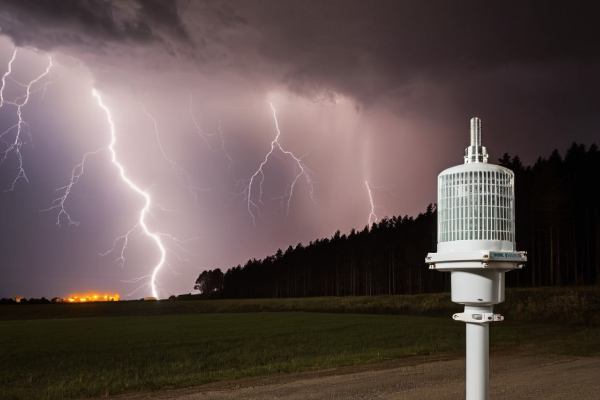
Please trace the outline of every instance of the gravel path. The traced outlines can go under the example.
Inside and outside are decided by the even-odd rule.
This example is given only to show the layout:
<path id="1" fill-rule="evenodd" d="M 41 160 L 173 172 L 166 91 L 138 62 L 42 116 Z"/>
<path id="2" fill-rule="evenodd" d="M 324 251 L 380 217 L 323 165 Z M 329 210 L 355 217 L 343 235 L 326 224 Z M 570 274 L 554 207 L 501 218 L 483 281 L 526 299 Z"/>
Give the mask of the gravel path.
<path id="1" fill-rule="evenodd" d="M 113 397 L 117 399 L 143 399 L 162 400 L 166 399 L 191 400 L 275 399 L 296 400 L 355 399 L 392 399 L 396 400 L 427 399 L 464 399 L 465 362 L 463 358 L 416 357 L 364 366 L 348 367 L 322 371 L 280 375 L 215 383 L 193 388 L 160 391 Z M 492 354 L 490 365 L 490 399 L 600 399 L 600 358 L 565 357 L 563 355 L 505 354 Z"/>

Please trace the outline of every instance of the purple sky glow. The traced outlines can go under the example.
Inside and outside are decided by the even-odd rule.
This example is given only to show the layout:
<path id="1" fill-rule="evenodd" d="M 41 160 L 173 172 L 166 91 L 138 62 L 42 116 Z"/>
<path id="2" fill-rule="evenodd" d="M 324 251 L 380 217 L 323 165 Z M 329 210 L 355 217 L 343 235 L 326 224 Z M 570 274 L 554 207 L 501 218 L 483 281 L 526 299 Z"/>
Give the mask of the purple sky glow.
<path id="1" fill-rule="evenodd" d="M 0 297 L 61 297 L 84 292 L 120 293 L 123 300 L 155 295 L 161 298 L 192 291 L 195 278 L 205 269 L 229 268 L 297 244 L 358 229 L 383 216 L 416 215 L 436 200 L 436 176 L 441 170 L 460 163 L 469 138 L 469 119 L 475 115 L 482 119 L 483 141 L 493 163 L 506 152 L 530 164 L 556 148 L 563 152 L 574 140 L 587 145 L 600 142 L 599 28 L 594 14 L 582 4 L 536 2 L 358 1 L 165 1 L 1 0 L 0 5 L 0 71 L 2 94 L 0 121 Z M 151 278 L 162 255 L 157 243 L 138 224 L 146 199 L 123 180 L 111 156 L 111 125 L 92 91 L 96 90 L 114 122 L 114 154 L 129 180 L 151 197 L 145 220 L 148 231 L 162 240 L 167 258 Z M 68 187 L 74 171 L 82 174 Z"/>

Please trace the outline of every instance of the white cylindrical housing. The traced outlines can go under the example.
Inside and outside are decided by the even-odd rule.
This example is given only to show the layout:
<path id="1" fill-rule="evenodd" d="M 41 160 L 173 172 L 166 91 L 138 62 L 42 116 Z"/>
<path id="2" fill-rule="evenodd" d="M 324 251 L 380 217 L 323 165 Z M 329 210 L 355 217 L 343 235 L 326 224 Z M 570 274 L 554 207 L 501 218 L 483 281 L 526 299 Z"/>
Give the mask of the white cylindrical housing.
<path id="1" fill-rule="evenodd" d="M 500 270 L 492 269 L 475 271 L 455 270 L 451 271 L 451 298 L 453 302 L 461 304 L 468 304 L 489 305 L 498 304 L 504 301 L 505 297 L 505 272 Z"/>

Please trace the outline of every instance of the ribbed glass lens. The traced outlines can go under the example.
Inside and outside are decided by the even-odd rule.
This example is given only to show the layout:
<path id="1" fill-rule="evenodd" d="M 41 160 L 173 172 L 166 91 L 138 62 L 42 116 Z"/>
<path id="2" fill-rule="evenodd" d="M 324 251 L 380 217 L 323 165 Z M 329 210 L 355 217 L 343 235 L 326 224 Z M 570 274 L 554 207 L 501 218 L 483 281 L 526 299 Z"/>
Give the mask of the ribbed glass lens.
<path id="1" fill-rule="evenodd" d="M 460 240 L 498 240 L 514 242 L 514 192 L 513 188 L 514 176 L 510 170 L 503 169 L 496 171 L 487 170 L 451 172 L 439 176 L 438 189 L 438 242 L 444 242 Z"/>

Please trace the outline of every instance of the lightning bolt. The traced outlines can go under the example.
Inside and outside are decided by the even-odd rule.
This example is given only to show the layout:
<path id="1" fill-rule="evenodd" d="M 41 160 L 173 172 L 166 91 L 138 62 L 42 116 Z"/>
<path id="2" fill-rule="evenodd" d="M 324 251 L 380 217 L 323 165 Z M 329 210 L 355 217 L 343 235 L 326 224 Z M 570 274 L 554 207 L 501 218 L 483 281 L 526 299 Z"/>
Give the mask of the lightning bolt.
<path id="1" fill-rule="evenodd" d="M 115 149 L 116 139 L 116 132 L 115 127 L 110 110 L 105 106 L 99 93 L 94 88 L 92 94 L 97 99 L 99 107 L 105 111 L 109 126 L 109 130 L 111 139 L 108 148 L 111 155 L 111 161 L 115 166 L 119 172 L 121 178 L 132 190 L 140 195 L 144 200 L 144 205 L 139 214 L 138 223 L 125 234 L 115 239 L 115 246 L 119 241 L 123 241 L 121 255 L 119 259 L 121 263 L 124 262 L 124 252 L 127 246 L 129 235 L 139 226 L 144 234 L 154 242 L 159 250 L 160 254 L 160 258 L 153 270 L 152 274 L 138 279 L 150 278 L 149 285 L 154 297 L 158 298 L 157 288 L 160 284 L 157 280 L 157 274 L 166 262 L 167 251 L 162 242 L 160 233 L 151 232 L 146 223 L 146 216 L 150 214 L 150 210 L 152 203 L 150 194 L 143 190 L 132 181 L 128 177 L 123 166 L 119 163 Z"/>
<path id="2" fill-rule="evenodd" d="M 17 54 L 16 48 L 12 57 L 8 64 L 7 72 L 2 76 L 2 85 L 0 89 L 0 107 L 8 104 L 16 107 L 16 113 L 18 122 L 0 134 L 0 138 L 7 146 L 0 161 L 0 165 L 2 165 L 10 153 L 14 153 L 18 161 L 18 172 L 7 191 L 12 191 L 19 179 L 23 179 L 29 183 L 23 164 L 23 157 L 20 150 L 24 143 L 22 139 L 23 131 L 23 127 L 27 125 L 22 116 L 22 108 L 28 104 L 32 92 L 43 89 L 51 82 L 45 83 L 36 89 L 33 89 L 36 84 L 41 81 L 44 77 L 48 76 L 53 65 L 51 57 L 45 71 L 27 84 L 24 84 L 14 81 L 25 88 L 25 94 L 20 96 L 13 101 L 7 101 L 4 97 L 4 91 L 6 87 L 6 79 L 12 72 L 12 65 L 16 58 Z M 8 134 L 16 130 L 13 140 L 5 140 Z"/>
<path id="3" fill-rule="evenodd" d="M 375 213 L 375 207 L 372 193 L 370 185 L 368 181 L 365 181 L 365 186 L 366 186 L 370 202 L 371 209 L 370 212 L 368 219 L 368 226 L 370 230 L 370 228 L 373 222 L 377 222 L 378 221 L 378 217 Z"/>
<path id="4" fill-rule="evenodd" d="M 309 153 L 301 157 L 297 157 L 290 151 L 284 149 L 281 145 L 279 141 L 281 133 L 277 117 L 276 110 L 272 102 L 269 102 L 272 112 L 277 134 L 270 144 L 270 149 L 265 156 L 264 160 L 260 164 L 258 168 L 248 180 L 242 181 L 245 186 L 242 192 L 244 194 L 247 208 L 254 225 L 256 221 L 255 211 L 260 217 L 260 209 L 259 204 L 263 204 L 262 198 L 263 194 L 263 185 L 265 178 L 265 174 L 263 169 L 269 160 L 270 156 L 275 155 L 276 151 L 292 159 L 296 170 L 296 174 L 286 189 L 285 194 L 281 197 L 282 205 L 286 205 L 286 220 L 289 214 L 290 205 L 295 186 L 300 178 L 304 177 L 309 185 L 309 192 L 312 200 L 315 202 L 313 182 L 311 175 L 312 173 L 301 160 Z M 258 196 L 253 200 L 253 189 L 256 184 L 258 185 Z"/>
<path id="5" fill-rule="evenodd" d="M 193 96 L 190 95 L 190 103 L 189 112 L 190 116 L 199 135 L 206 143 L 211 151 L 217 151 L 218 149 L 213 148 L 213 147 L 208 139 L 218 135 L 220 139 L 220 149 L 225 155 L 229 160 L 229 168 L 231 169 L 233 162 L 232 158 L 226 149 L 226 144 L 221 127 L 221 121 L 219 120 L 218 128 L 215 132 L 211 133 L 207 133 L 202 129 L 200 127 L 193 113 Z"/>
<path id="6" fill-rule="evenodd" d="M 41 212 L 52 211 L 50 210 L 59 209 L 56 225 L 61 226 L 61 217 L 66 219 L 69 225 L 79 226 L 79 222 L 73 220 L 68 212 L 66 211 L 65 204 L 74 185 L 76 185 L 82 175 L 83 175 L 85 163 L 88 157 L 98 153 L 105 149 L 98 149 L 98 150 L 89 152 L 84 155 L 81 162 L 72 169 L 70 181 L 67 185 L 56 189 L 56 191 L 63 191 L 63 195 L 55 199 L 52 206 L 46 209 L 41 210 Z"/>
<path id="7" fill-rule="evenodd" d="M 167 155 L 161 143 L 157 121 L 151 114 L 147 112 L 143 104 L 141 102 L 140 105 L 145 115 L 149 117 L 152 120 L 154 128 L 154 132 L 158 146 L 165 160 L 170 164 L 174 171 L 177 177 L 180 182 L 194 198 L 196 205 L 198 205 L 198 192 L 205 190 L 196 187 L 192 185 L 191 180 L 188 174 L 185 169 Z"/>
<path id="8" fill-rule="evenodd" d="M 5 101 L 4 96 L 4 90 L 6 86 L 6 77 L 10 75 L 12 71 L 12 65 L 15 59 L 17 54 L 17 50 L 15 49 L 7 67 L 7 71 L 3 74 L 2 79 L 2 84 L 0 88 L 0 107 L 4 106 Z"/>
<path id="9" fill-rule="evenodd" d="M 368 224 L 369 230 L 373 223 L 378 221 L 379 219 L 375 212 L 377 208 L 382 208 L 375 205 L 373 194 L 373 190 L 377 190 L 382 192 L 386 192 L 394 197 L 398 197 L 389 187 L 383 186 L 373 186 L 368 180 L 364 182 L 367 190 L 371 207 L 368 220 Z"/>
<path id="10" fill-rule="evenodd" d="M 15 140 L 11 143 L 7 143 L 7 148 L 0 164 L 5 161 L 10 151 L 14 150 L 17 155 L 19 162 L 19 171 L 9 190 L 13 190 L 18 179 L 22 178 L 28 181 L 23 166 L 23 161 L 20 149 L 23 143 L 20 138 L 23 125 L 26 124 L 22 116 L 22 107 L 26 105 L 32 92 L 32 86 L 49 73 L 52 66 L 52 61 L 49 57 L 49 64 L 44 73 L 39 76 L 26 85 L 26 92 L 23 101 L 19 103 L 18 99 L 14 101 L 7 101 L 4 97 L 4 91 L 6 87 L 6 79 L 12 72 L 12 66 L 17 56 L 18 50 L 15 49 L 8 64 L 7 70 L 2 77 L 0 91 L 0 108 L 6 104 L 17 107 L 18 122 L 0 135 L 1 138 L 16 128 Z M 81 163 L 76 166 L 72 171 L 71 178 L 69 184 L 61 188 L 56 191 L 64 190 L 64 195 L 54 200 L 52 207 L 40 211 L 47 211 L 58 208 L 60 210 L 57 219 L 57 225 L 61 226 L 61 217 L 66 218 L 70 224 L 79 225 L 79 223 L 71 219 L 70 215 L 66 212 L 65 203 L 73 185 L 75 185 L 82 174 L 85 161 L 88 155 L 97 153 L 99 150 L 94 152 L 86 153 Z M 44 89 L 48 83 L 42 86 Z"/>
<path id="11" fill-rule="evenodd" d="M 111 162 L 118 168 L 121 178 L 132 189 L 145 198 L 145 205 L 140 212 L 138 223 L 123 235 L 116 238 L 111 249 L 100 255 L 106 255 L 114 251 L 119 243 L 122 244 L 117 261 L 118 265 L 123 266 L 125 262 L 125 253 L 129 240 L 129 235 L 135 231 L 138 227 L 157 244 L 161 254 L 160 260 L 151 274 L 125 282 L 130 283 L 137 283 L 144 279 L 149 279 L 150 283 L 140 287 L 128 295 L 132 295 L 145 286 L 150 286 L 155 298 L 157 294 L 157 286 L 165 290 L 157 279 L 157 274 L 163 265 L 167 264 L 166 259 L 167 249 L 162 242 L 162 236 L 170 239 L 177 247 L 186 252 L 190 253 L 183 245 L 187 242 L 198 239 L 181 240 L 172 235 L 158 232 L 150 232 L 146 223 L 146 215 L 150 214 L 151 200 L 149 193 L 141 189 L 126 176 L 123 166 L 117 160 L 116 152 L 114 148 L 116 141 L 115 127 L 109 110 L 103 103 L 98 92 L 94 89 L 92 93 L 97 100 L 100 107 L 105 111 L 110 128 L 111 138 L 108 148 L 111 153 Z M 82 161 L 72 169 L 70 180 L 68 184 L 55 190 L 62 191 L 62 196 L 55 199 L 52 206 L 42 211 L 59 210 L 57 217 L 57 225 L 61 226 L 61 220 L 66 219 L 70 225 L 78 226 L 79 222 L 74 221 L 66 210 L 65 204 L 73 188 L 84 173 L 84 168 L 87 158 L 107 148 L 102 148 L 95 151 L 90 151 L 83 156 Z M 195 189 L 190 184 L 189 176 L 176 162 L 169 158 L 164 151 L 160 141 L 156 120 L 141 105 L 144 112 L 154 122 L 154 130 L 159 147 L 164 157 L 172 166 L 181 182 L 190 190 Z M 192 262 L 188 259 L 183 259 L 176 252 L 172 252 L 179 261 Z M 164 211 L 173 211 L 156 204 L 157 209 Z M 178 275 L 177 271 L 173 271 L 174 275 Z"/>

